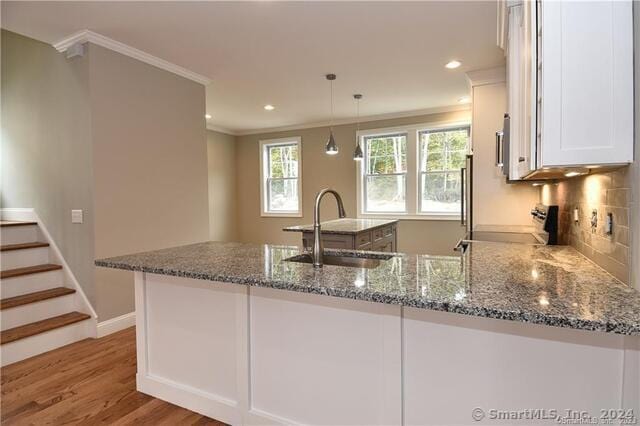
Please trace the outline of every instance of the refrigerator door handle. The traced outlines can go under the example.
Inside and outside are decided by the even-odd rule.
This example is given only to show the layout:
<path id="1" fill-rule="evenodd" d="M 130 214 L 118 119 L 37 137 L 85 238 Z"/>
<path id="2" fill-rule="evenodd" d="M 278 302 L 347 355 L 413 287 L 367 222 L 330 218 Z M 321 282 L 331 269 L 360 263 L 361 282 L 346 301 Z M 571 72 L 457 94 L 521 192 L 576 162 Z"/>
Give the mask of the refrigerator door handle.
<path id="1" fill-rule="evenodd" d="M 495 133 L 496 137 L 495 144 L 496 142 L 495 153 L 495 167 L 503 167 L 504 163 L 504 152 L 503 145 L 504 131 L 498 131 Z"/>
<path id="2" fill-rule="evenodd" d="M 461 200 L 460 204 L 461 208 L 460 213 L 460 226 L 466 226 L 465 203 L 466 196 L 465 187 L 466 167 L 462 167 L 460 170 L 461 178 L 461 196 L 460 200 Z"/>

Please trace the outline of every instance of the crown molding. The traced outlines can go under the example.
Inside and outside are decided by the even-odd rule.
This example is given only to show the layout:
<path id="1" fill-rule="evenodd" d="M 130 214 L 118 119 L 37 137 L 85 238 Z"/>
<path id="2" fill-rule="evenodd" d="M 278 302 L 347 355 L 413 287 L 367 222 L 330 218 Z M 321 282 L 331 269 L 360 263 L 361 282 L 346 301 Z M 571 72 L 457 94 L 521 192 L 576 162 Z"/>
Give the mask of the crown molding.
<path id="1" fill-rule="evenodd" d="M 211 79 L 169 62 L 140 50 L 97 33 L 85 29 L 62 39 L 55 43 L 53 43 L 53 47 L 60 52 L 64 52 L 70 47 L 78 43 L 84 44 L 88 42 L 111 50 L 132 58 L 191 80 L 206 86 L 211 83 Z"/>
<path id="2" fill-rule="evenodd" d="M 235 131 L 222 127 L 210 124 L 207 124 L 206 127 L 207 130 L 216 131 L 214 132 L 222 133 L 233 136 L 238 136 L 239 134 Z"/>
<path id="3" fill-rule="evenodd" d="M 477 70 L 470 71 L 465 74 L 468 84 L 472 87 L 480 86 L 485 85 L 502 83 L 506 81 L 506 69 L 503 65 L 499 67 L 491 68 L 487 69 Z"/>
<path id="4" fill-rule="evenodd" d="M 360 117 L 360 123 L 363 124 L 369 122 L 394 119 L 441 113 L 460 111 L 471 111 L 471 104 L 465 104 L 463 105 L 457 105 L 425 109 L 375 115 L 365 116 Z M 287 126 L 249 130 L 240 130 L 233 133 L 238 136 L 250 135 L 268 133 L 273 133 L 286 131 L 308 129 L 312 128 L 327 127 L 333 124 L 334 126 L 341 125 L 354 124 L 358 122 L 354 117 L 346 119 L 334 120 L 333 123 L 327 121 Z"/>

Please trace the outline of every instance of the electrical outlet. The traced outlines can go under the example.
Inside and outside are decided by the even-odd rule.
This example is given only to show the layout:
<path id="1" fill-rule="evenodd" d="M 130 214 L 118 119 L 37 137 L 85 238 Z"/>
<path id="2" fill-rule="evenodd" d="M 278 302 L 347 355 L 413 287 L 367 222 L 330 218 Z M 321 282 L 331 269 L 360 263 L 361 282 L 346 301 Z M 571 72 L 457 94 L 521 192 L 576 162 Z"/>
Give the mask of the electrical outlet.
<path id="1" fill-rule="evenodd" d="M 597 209 L 593 209 L 592 211 L 591 220 L 591 224 L 592 232 L 596 232 L 595 231 L 597 227 L 598 221 Z"/>
<path id="2" fill-rule="evenodd" d="M 575 207 L 573 211 L 573 221 L 576 223 L 580 222 L 579 221 L 579 211 L 578 207 Z"/>
<path id="3" fill-rule="evenodd" d="M 606 218 L 605 229 L 604 231 L 606 235 L 612 235 L 613 233 L 613 216 L 611 212 L 608 212 Z"/>
<path id="4" fill-rule="evenodd" d="M 83 222 L 83 210 L 72 210 L 71 213 L 71 219 L 72 223 L 77 224 L 82 224 Z"/>

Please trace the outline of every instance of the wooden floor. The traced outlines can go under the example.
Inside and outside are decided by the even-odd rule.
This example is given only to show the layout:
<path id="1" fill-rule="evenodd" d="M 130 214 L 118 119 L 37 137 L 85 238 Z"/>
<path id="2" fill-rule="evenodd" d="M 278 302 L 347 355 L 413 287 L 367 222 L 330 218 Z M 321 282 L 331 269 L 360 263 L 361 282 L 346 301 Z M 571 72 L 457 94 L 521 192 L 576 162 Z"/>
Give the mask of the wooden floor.
<path id="1" fill-rule="evenodd" d="M 136 391 L 135 378 L 136 371 L 135 328 L 130 328 L 99 339 L 89 339 L 1 368 L 1 388 L 0 417 L 3 425 L 55 425 L 80 424 L 85 425 L 102 424 L 137 425 L 220 425 L 224 424 Z"/>

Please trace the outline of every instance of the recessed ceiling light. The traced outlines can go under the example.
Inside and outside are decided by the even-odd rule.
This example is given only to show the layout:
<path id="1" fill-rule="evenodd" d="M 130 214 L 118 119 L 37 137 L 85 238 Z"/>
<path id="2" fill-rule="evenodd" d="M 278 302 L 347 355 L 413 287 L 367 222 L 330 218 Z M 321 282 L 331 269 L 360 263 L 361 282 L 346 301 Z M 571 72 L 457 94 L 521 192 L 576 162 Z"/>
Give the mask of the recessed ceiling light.
<path id="1" fill-rule="evenodd" d="M 207 119 L 207 120 L 212 118 L 213 117 L 209 114 L 205 114 L 205 119 Z"/>
<path id="2" fill-rule="evenodd" d="M 458 103 L 464 104 L 469 103 L 471 99 L 470 98 L 469 96 L 464 96 L 458 99 Z"/>
<path id="3" fill-rule="evenodd" d="M 271 111 L 275 109 L 274 105 L 268 104 L 264 106 L 264 109 L 268 111 Z"/>
<path id="4" fill-rule="evenodd" d="M 452 60 L 445 65 L 445 67 L 449 69 L 453 69 L 458 68 L 461 64 L 461 62 L 456 60 Z"/>

